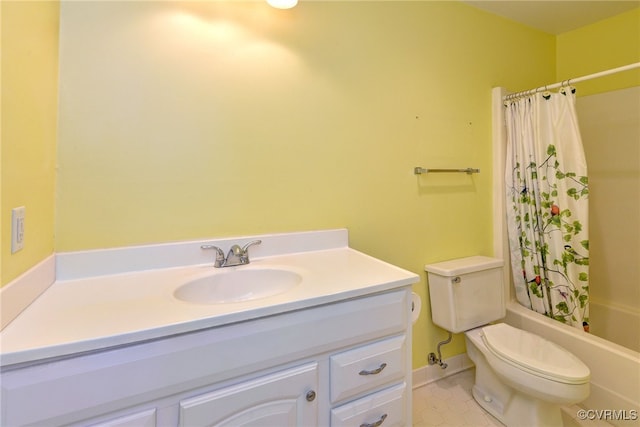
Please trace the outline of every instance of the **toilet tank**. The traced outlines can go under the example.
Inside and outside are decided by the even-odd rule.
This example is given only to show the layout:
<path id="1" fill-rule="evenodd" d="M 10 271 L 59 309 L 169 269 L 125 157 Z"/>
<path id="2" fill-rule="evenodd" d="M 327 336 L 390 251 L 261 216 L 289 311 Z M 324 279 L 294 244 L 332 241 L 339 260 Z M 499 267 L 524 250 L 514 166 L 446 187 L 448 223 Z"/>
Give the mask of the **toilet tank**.
<path id="1" fill-rule="evenodd" d="M 425 270 L 428 274 L 429 289 L 432 319 L 435 324 L 451 332 L 458 333 L 484 325 L 504 317 L 506 310 L 502 274 L 503 260 L 482 256 L 474 256 L 425 265 Z"/>

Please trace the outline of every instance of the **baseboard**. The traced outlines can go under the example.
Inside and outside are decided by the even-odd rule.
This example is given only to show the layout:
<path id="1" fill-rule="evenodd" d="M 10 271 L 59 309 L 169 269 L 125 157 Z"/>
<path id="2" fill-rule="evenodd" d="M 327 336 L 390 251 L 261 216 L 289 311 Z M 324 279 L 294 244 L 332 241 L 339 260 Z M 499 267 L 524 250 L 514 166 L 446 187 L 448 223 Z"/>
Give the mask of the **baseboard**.
<path id="1" fill-rule="evenodd" d="M 0 330 L 2 330 L 26 308 L 42 294 L 55 280 L 55 254 L 48 257 L 0 289 Z"/>
<path id="2" fill-rule="evenodd" d="M 438 365 L 429 365 L 413 370 L 412 379 L 414 389 L 465 370 L 474 366 L 473 362 L 468 357 L 466 353 L 465 353 L 443 360 L 447 365 L 447 369 L 443 369 Z"/>

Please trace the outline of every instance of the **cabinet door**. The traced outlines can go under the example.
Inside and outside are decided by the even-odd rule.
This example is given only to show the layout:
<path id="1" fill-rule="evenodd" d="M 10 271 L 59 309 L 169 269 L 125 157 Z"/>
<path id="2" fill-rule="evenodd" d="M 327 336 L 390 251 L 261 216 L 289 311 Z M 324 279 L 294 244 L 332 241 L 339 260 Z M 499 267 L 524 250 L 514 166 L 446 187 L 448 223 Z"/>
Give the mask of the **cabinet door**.
<path id="1" fill-rule="evenodd" d="M 180 403 L 180 426 L 227 426 L 231 427 L 252 425 L 285 427 L 317 425 L 317 401 L 316 396 L 318 380 L 318 363 L 311 363 L 302 366 L 255 378 L 238 384 L 185 400 Z"/>

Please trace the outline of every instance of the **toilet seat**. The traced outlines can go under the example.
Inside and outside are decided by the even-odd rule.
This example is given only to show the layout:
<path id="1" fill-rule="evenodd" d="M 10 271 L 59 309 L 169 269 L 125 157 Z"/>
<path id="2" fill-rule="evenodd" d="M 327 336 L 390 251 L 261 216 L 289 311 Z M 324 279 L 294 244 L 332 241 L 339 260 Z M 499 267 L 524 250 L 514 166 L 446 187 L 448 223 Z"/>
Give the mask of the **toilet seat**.
<path id="1" fill-rule="evenodd" d="M 501 323 L 482 328 L 482 339 L 489 351 L 502 360 L 534 375 L 558 382 L 569 384 L 583 384 L 589 382 L 590 376 L 590 370 L 581 360 L 563 348 L 539 336 L 513 327 L 507 324 Z"/>

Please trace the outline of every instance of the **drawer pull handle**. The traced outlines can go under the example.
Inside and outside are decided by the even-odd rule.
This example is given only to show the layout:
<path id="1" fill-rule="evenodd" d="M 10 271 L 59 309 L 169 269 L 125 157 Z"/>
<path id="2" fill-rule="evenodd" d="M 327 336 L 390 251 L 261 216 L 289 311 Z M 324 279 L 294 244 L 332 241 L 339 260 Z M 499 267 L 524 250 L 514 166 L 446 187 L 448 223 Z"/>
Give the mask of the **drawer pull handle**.
<path id="1" fill-rule="evenodd" d="M 387 414 L 383 414 L 380 418 L 380 419 L 373 423 L 364 423 L 359 426 L 361 427 L 379 427 L 384 422 L 388 415 Z"/>
<path id="2" fill-rule="evenodd" d="M 306 400 L 310 402 L 314 401 L 316 397 L 316 395 L 315 391 L 311 390 L 306 393 Z"/>
<path id="3" fill-rule="evenodd" d="M 375 375 L 380 373 L 387 365 L 386 363 L 382 363 L 377 369 L 371 370 L 363 370 L 359 372 L 359 375 L 364 375 L 362 376 L 369 375 Z"/>

